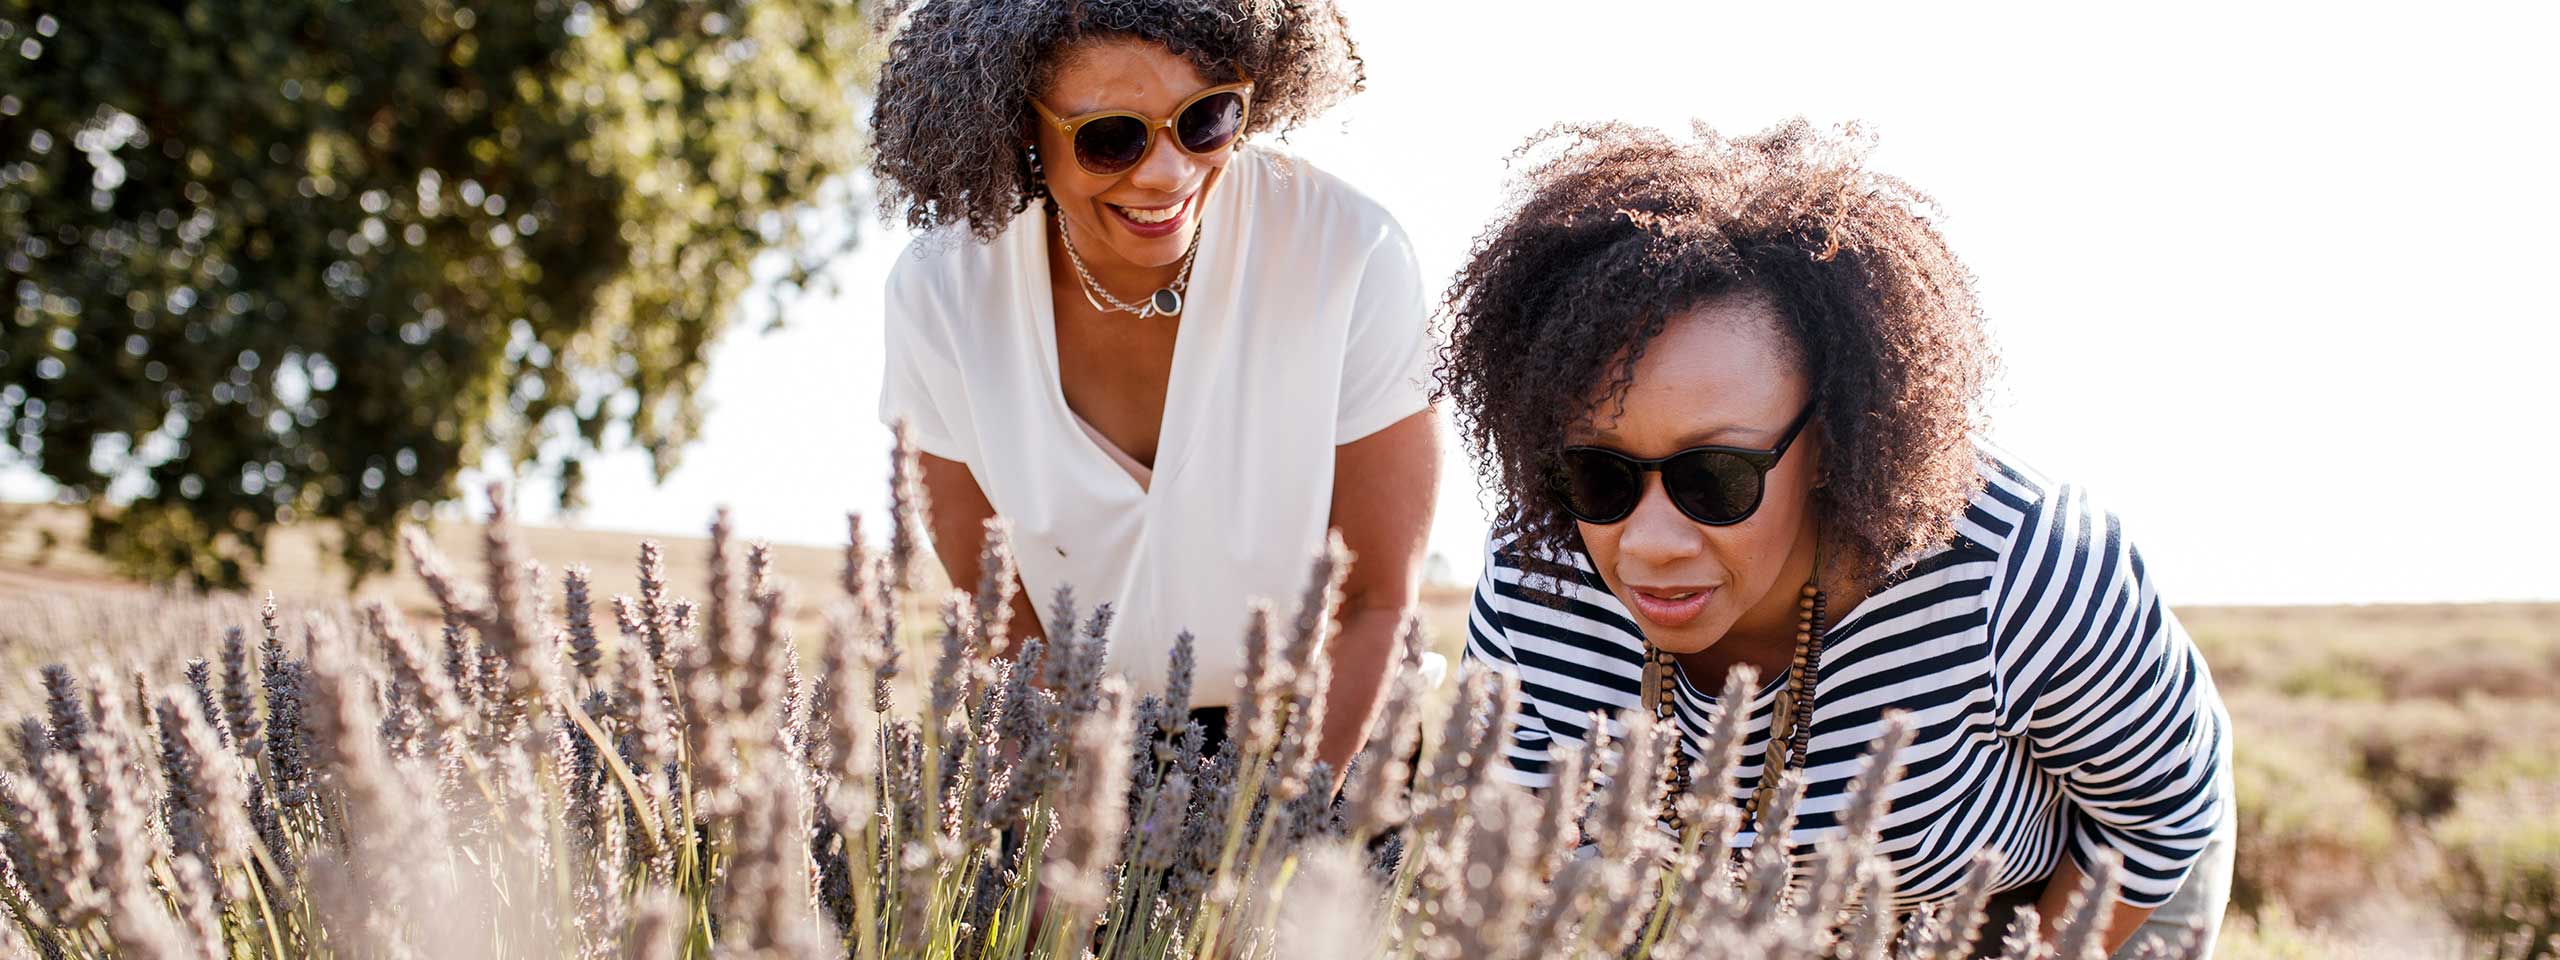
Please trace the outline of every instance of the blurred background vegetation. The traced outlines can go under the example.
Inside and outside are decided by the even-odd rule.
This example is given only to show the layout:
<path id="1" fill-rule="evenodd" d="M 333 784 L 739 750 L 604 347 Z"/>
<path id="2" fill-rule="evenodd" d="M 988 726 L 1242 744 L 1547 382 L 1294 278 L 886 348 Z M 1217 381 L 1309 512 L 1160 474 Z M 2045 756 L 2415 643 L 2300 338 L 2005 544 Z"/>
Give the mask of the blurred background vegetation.
<path id="1" fill-rule="evenodd" d="M 2507 957 L 2553 956 L 2560 928 L 2560 655 L 2560 604 L 2479 604 L 2429 606 L 2206 608 L 2179 611 L 2212 667 L 2236 727 L 2235 771 L 2240 820 L 2232 916 L 2243 924 L 2237 957 L 2436 956 L 2446 938 L 2466 939 L 2478 956 L 2503 939 Z"/>
<path id="2" fill-rule="evenodd" d="M 363 0 L 0 0 L 0 282 L 9 310 L 0 327 L 0 439 L 89 513 L 85 543 L 122 573 L 156 581 L 237 587 L 263 558 L 273 529 L 315 521 L 356 578 L 388 569 L 395 525 L 457 495 L 456 475 L 488 452 L 553 478 L 574 502 L 581 461 L 607 444 L 638 443 L 662 477 L 698 429 L 706 353 L 752 288 L 790 296 L 851 240 L 848 217 L 807 217 L 813 203 L 840 202 L 859 149 L 858 74 L 871 37 L 850 0 Z"/>

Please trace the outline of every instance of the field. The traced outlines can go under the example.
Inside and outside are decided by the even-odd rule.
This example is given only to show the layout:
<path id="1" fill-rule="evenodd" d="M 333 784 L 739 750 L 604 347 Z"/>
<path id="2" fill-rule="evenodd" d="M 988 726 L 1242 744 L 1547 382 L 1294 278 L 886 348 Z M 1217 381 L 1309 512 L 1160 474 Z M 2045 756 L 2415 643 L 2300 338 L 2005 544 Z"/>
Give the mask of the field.
<path id="1" fill-rule="evenodd" d="M 2560 869 L 2560 628 L 2560 605 L 2193 609 L 2182 616 L 2210 661 L 2235 720 L 2241 840 L 2233 913 L 2254 928 L 2230 956 L 2443 956 L 2460 932 L 2528 922 L 2548 937 Z"/>
<path id="2" fill-rule="evenodd" d="M 2207 655 L 2237 724 L 2241 846 L 2233 907 L 2219 957 L 2443 957 L 2489 955 L 2498 936 L 2526 927 L 2537 940 L 2551 936 L 2560 878 L 2560 604 L 2471 606 L 2182 609 L 2180 615 Z M 187 657 L 210 656 L 224 627 L 258 622 L 249 598 L 172 599 L 122 583 L 77 549 L 76 519 L 61 509 L 11 506 L 0 511 L 0 721 L 40 710 L 39 665 L 111 657 L 115 668 L 173 681 Z M 640 590 L 633 573 L 640 536 L 527 529 L 521 545 L 553 570 L 580 563 L 593 569 L 596 601 Z M 314 537 L 283 536 L 263 583 L 287 609 L 345 616 L 347 591 Z M 770 553 L 774 579 L 823 598 L 832 593 L 843 561 L 841 551 L 779 546 Z M 435 600 L 405 565 L 358 595 L 385 599 L 425 633 L 439 621 Z M 1466 591 L 1457 585 L 1438 585 L 1429 594 L 1428 643 L 1454 656 Z M 709 545 L 699 539 L 663 538 L 669 580 L 689 593 L 705 578 Z M 478 581 L 479 530 L 457 525 L 435 537 L 461 580 Z M 786 622 L 813 664 L 825 629 L 814 603 L 795 604 Z M 902 631 L 908 664 L 931 664 L 937 628 L 921 616 Z M 927 695 L 912 683 L 902 700 Z"/>

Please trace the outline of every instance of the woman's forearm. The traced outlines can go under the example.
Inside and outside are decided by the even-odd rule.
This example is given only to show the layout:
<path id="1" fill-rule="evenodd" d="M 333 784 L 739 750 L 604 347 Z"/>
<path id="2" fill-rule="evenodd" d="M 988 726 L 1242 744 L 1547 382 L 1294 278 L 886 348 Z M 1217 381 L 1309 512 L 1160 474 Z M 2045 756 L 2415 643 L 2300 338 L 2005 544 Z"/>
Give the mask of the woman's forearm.
<path id="1" fill-rule="evenodd" d="M 1327 647 L 1332 678 L 1325 699 L 1325 715 L 1317 758 L 1332 767 L 1334 786 L 1340 785 L 1350 759 L 1365 745 L 1379 707 L 1387 675 L 1397 651 L 1397 635 L 1407 611 L 1390 606 L 1345 608 L 1340 623 L 1340 632 Z"/>
<path id="2" fill-rule="evenodd" d="M 967 465 L 927 454 L 919 457 L 923 486 L 930 506 L 928 535 L 936 558 L 952 587 L 973 591 L 981 588 L 981 552 L 984 547 L 986 522 L 996 514 Z M 1014 659 L 1027 639 L 1046 635 L 1037 600 L 1022 589 L 1019 575 L 1015 579 L 1016 593 L 1010 605 L 1006 647 L 991 653 L 1001 659 Z M 924 609 L 929 612 L 940 600 L 934 597 Z"/>
<path id="3" fill-rule="evenodd" d="M 1338 447 L 1331 520 L 1352 556 L 1337 622 L 1339 630 L 1325 649 L 1332 669 L 1318 758 L 1332 766 L 1337 787 L 1347 764 L 1366 742 L 1404 619 L 1419 602 L 1422 566 L 1437 488 L 1439 464 L 1437 414 L 1426 408 L 1372 434 Z"/>
<path id="4" fill-rule="evenodd" d="M 2056 938 L 2061 922 L 2066 918 L 2071 898 L 2086 883 L 2086 876 L 2069 854 L 2065 852 L 2036 904 L 2040 922 L 2040 938 L 2050 943 Z M 2112 954 L 2131 938 L 2153 911 L 2149 908 L 2131 906 L 2118 902 L 2112 909 L 2106 933 L 2102 939 L 2108 953 Z"/>

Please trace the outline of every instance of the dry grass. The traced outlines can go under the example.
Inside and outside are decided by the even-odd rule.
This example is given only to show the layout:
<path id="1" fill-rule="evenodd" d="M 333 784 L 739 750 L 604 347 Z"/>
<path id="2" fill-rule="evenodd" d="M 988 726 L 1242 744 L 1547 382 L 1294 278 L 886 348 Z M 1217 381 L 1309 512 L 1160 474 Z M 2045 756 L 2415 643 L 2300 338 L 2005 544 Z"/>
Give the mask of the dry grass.
<path id="1" fill-rule="evenodd" d="M 103 561 L 79 547 L 84 542 L 82 513 L 76 508 L 54 505 L 0 503 L 0 594 L 57 591 L 77 593 L 128 593 L 136 588 L 115 576 Z M 352 588 L 327 535 L 317 527 L 296 524 L 273 534 L 266 565 L 252 578 L 260 593 L 272 592 L 285 604 L 343 603 L 351 593 L 385 601 L 413 617 L 431 620 L 439 614 L 407 555 L 399 556 L 395 571 Z M 708 540 L 700 537 L 655 537 L 626 533 L 527 526 L 520 528 L 526 550 L 556 571 L 576 564 L 594 571 L 599 595 L 632 594 L 638 590 L 634 563 L 641 543 L 652 540 L 661 544 L 670 576 L 682 583 L 701 583 L 708 570 Z M 793 582 L 814 585 L 834 582 L 841 559 L 839 550 L 774 544 L 771 549 L 776 574 Z M 479 580 L 483 528 L 477 523 L 446 523 L 431 530 L 434 546 L 455 562 L 457 575 Z M 803 611 L 810 632 L 818 625 L 814 611 Z"/>
<path id="2" fill-rule="evenodd" d="M 2488 605 L 2198 609 L 2180 614 L 2210 661 L 2234 716 L 2241 824 L 2231 937 L 2221 952 L 2229 957 L 2368 956 L 2560 956 L 2552 914 L 2560 909 L 2560 729 L 2560 605 Z"/>
<path id="3" fill-rule="evenodd" d="M 2179 614 L 2205 652 L 2219 682 L 2227 688 L 2263 690 L 2305 699 L 2378 702 L 2425 699 L 2450 700 L 2485 697 L 2519 700 L 2560 700 L 2560 604 L 2469 604 L 2185 609 Z"/>
<path id="4" fill-rule="evenodd" d="M 2560 756 L 2550 745 L 2560 742 L 2560 605 L 2482 605 L 2478 606 L 2188 609 L 2180 613 L 2211 661 L 2237 723 L 2241 840 L 2235 905 L 2218 955 L 2237 958 L 2316 957 L 2554 956 L 2551 914 L 2560 897 Z M 477 912 L 500 947 L 463 949 L 459 955 L 554 955 L 545 951 L 605 953 L 663 941 L 699 955 L 714 941 L 729 955 L 740 923 L 763 924 L 729 917 L 750 837 L 779 823 L 784 833 L 814 841 L 814 831 L 845 772 L 790 755 L 778 723 L 721 715 L 734 707 L 725 692 L 681 707 L 731 730 L 733 743 L 677 744 L 686 759 L 679 781 L 654 784 L 635 766 L 633 782 L 590 782 L 574 790 L 578 737 L 588 734 L 566 711 L 598 690 L 615 703 L 614 681 L 574 680 L 524 701 L 523 726 L 506 735 L 487 718 L 466 718 L 450 733 L 475 751 L 459 764 L 487 779 L 478 801 L 433 790 L 402 796 L 441 825 L 427 856 L 446 865 L 441 896 L 404 909 Z M 1222 934 L 1202 935 L 1197 926 L 1211 902 L 1207 887 L 1179 905 L 1156 907 L 1185 928 L 1179 938 L 1128 911 L 1134 841 L 1111 860 L 1107 910 L 1138 931 L 1139 945 L 1113 941 L 1108 955 L 1258 955 L 1295 943 L 1311 950 L 1385 951 L 1425 956 L 1452 949 L 1457 929 L 1429 921 L 1436 910 L 1463 910 L 1471 897 L 1519 897 L 1521 918 L 1546 917 L 1559 908 L 1543 883 L 1512 890 L 1464 885 L 1435 887 L 1418 873 L 1428 856 L 1383 864 L 1347 843 L 1348 825 L 1270 817 L 1269 798 L 1241 803 L 1231 794 L 1222 810 L 1254 826 L 1292 837 L 1207 874 L 1240 890 L 1259 889 L 1284 868 L 1301 877 L 1282 898 L 1231 897 L 1220 905 Z M 223 629 L 246 626 L 253 641 L 260 636 L 258 605 L 245 598 L 160 595 L 117 581 L 77 547 L 76 514 L 58 507 L 0 506 L 0 719 L 43 714 L 46 704 L 36 668 L 48 662 L 74 664 L 73 680 L 86 684 L 95 665 L 129 712 L 178 683 L 191 657 L 218 659 Z M 1078 776 L 1094 776 L 1069 751 L 1078 723 L 1061 713 L 1049 731 L 1056 739 L 1045 776 L 1057 777 L 1056 790 L 1031 806 L 1059 816 L 1025 814 L 1010 832 L 938 835 L 920 855 L 875 833 L 870 923 L 826 920 L 825 853 L 793 859 L 764 850 L 765 862 L 812 884 L 765 880 L 805 895 L 810 922 L 796 930 L 859 952 L 890 956 L 913 928 L 898 927 L 893 916 L 922 897 L 933 955 L 950 956 L 1000 930 L 1031 952 L 1064 955 L 1055 918 L 1014 912 L 974 913 L 988 877 L 1001 877 L 995 902 L 1019 907 L 1075 885 L 1073 875 L 1045 870 L 1053 832 L 1088 810 Z M 313 666 L 334 657 L 349 676 L 384 685 L 367 703 L 377 713 L 398 712 L 404 703 L 380 648 L 345 589 L 318 538 L 292 531 L 280 537 L 263 582 L 283 599 L 284 662 Z M 674 820 L 663 808 L 656 813 L 661 837 L 691 831 L 705 838 L 693 873 L 671 868 L 661 876 L 632 852 L 637 835 L 624 830 L 623 849 L 610 855 L 566 839 L 580 829 L 576 808 L 631 788 L 654 803 L 657 790 L 691 798 L 691 752 L 699 746 L 737 775 L 701 796 L 703 809 Z M 643 537 L 527 528 L 517 537 L 518 549 L 554 564 L 544 583 L 523 585 L 544 641 L 567 620 L 556 572 L 572 564 L 592 567 L 605 675 L 635 648 L 613 628 L 607 598 L 642 592 L 634 566 Z M 270 865 L 235 850 L 235 859 L 213 872 L 225 889 L 262 890 L 291 905 L 290 917 L 253 916 L 241 902 L 219 900 L 218 926 L 238 956 L 289 953 L 330 916 L 362 913 L 358 904 L 331 901 L 304 882 L 265 873 Z M 1011 679 L 934 667 L 946 631 L 931 600 L 908 599 L 897 644 L 873 634 L 867 646 L 872 670 L 894 647 L 905 664 L 893 710 L 877 715 L 873 733 L 880 744 L 926 742 L 933 681 L 960 677 L 963 688 L 983 690 Z M 1407 850 L 1439 851 L 1439 867 L 1461 877 L 1496 852 L 1465 841 L 1512 814 L 1502 791 L 1466 783 L 1453 790 L 1431 785 L 1434 759 L 1424 761 L 1425 789 L 1413 799 L 1416 823 L 1396 830 Z M 810 665 L 844 654 L 850 641 L 826 642 L 827 587 L 839 581 L 844 559 L 840 551 L 779 547 L 765 554 L 771 582 L 798 584 L 813 601 L 773 609 L 773 630 Z M 1147 835 L 1150 807 L 1180 763 L 1190 763 L 1191 807 L 1204 807 L 1214 786 L 1234 793 L 1237 772 L 1251 767 L 1276 777 L 1286 723 L 1274 729 L 1259 766 L 1238 759 L 1219 781 L 1194 759 L 1152 767 L 1142 760 L 1116 776 L 1135 786 L 1119 813 L 1096 816 L 1082 842 L 1090 857 L 1105 833 L 1131 838 Z M 139 762 L 150 773 L 142 793 L 124 799 L 146 813 L 125 825 L 141 830 L 146 887 L 165 904 L 183 905 L 187 887 L 171 851 L 172 827 L 164 812 L 169 776 Z M 343 820 L 350 783 L 323 776 L 318 791 L 337 789 L 338 814 L 310 816 L 303 833 L 287 832 L 273 858 L 363 872 L 350 857 L 367 851 L 364 829 Z M 365 586 L 364 599 L 383 601 L 424 638 L 446 617 L 406 559 L 399 574 Z M 483 528 L 453 524 L 432 539 L 437 551 L 456 558 L 453 580 L 487 584 Z M 1451 654 L 1462 636 L 1465 590 L 1435 587 L 1423 613 L 1432 646 Z M 666 580 L 678 583 L 710 583 L 712 541 L 665 538 Z M 1489 728 L 1433 723 L 1421 735 L 1433 757 L 1461 757 Z M 1468 692 L 1455 683 L 1412 693 L 1416 716 L 1482 704 L 1487 691 Z M 681 659 L 650 672 L 680 700 L 710 665 Z M 419 927 L 346 932 L 395 956 L 402 942 L 420 954 L 437 954 L 413 941 Z M 157 757 L 154 732 L 137 712 L 120 733 L 132 759 Z M 599 709 L 594 718 L 609 750 L 582 749 L 597 756 L 624 749 L 618 738 L 634 720 Z M 623 877 L 609 897 L 564 879 L 591 862 L 596 871 Z M 1145 707 L 1123 697 L 1108 708 L 1129 714 L 1114 737 L 1133 746 Z M 248 774 L 272 777 L 274 760 L 267 752 L 234 748 Z M 525 661 L 560 678 L 579 676 L 554 650 Z M 704 629 L 698 623 L 675 643 L 688 657 L 706 658 Z M 780 659 L 754 667 L 743 653 L 724 668 L 732 678 L 779 670 Z M 1610 897 L 1580 902 L 1577 928 L 1604 920 Z M 802 738 L 818 712 L 811 681 L 801 687 Z M 743 637 L 759 616 L 743 593 L 732 596 Z M 917 564 L 919 595 L 939 596 L 933 564 Z M 118 936 L 102 918 L 90 924 L 88 946 L 97 947 Z M 1708 908 L 1675 898 L 1669 905 L 1651 904 L 1667 917 Z M 784 702 L 777 673 L 755 680 L 774 704 Z M 1641 884 L 1615 876 L 1574 882 L 1616 884 L 1627 901 Z M 984 711 L 965 705 L 950 714 L 968 731 Z M 581 917 L 609 900 L 616 925 Z M 39 783 L 30 764 L 0 761 L 19 772 L 18 783 Z M 1713 929 L 1711 921 L 1681 919 L 1668 932 Z M 905 890 L 918 869 L 934 878 L 920 895 Z M 883 792 L 874 797 L 879 810 L 900 810 L 900 799 Z M 897 770 L 896 750 L 875 751 L 882 770 Z M 1152 878 L 1148 896 L 1163 900 L 1166 877 Z M 1089 717 L 1106 708 L 1098 701 L 1070 714 Z M 472 863 L 484 873 L 466 877 L 451 868 Z M 95 801 L 102 816 L 116 808 L 111 797 Z M 434 778 L 445 775 L 420 768 L 402 776 Z M 849 862 L 850 844 L 839 843 L 836 860 Z M 976 629 L 962 616 L 962 646 Z M 950 796 L 922 807 L 950 810 Z M 13 946 L 13 932 L 0 935 L 0 951 Z M 324 654 L 319 647 L 342 641 L 343 650 Z M 837 596 L 838 610 L 863 598 Z M 905 830 L 923 822 L 908 809 Z M 729 545 L 731 576 L 741 567 Z M 55 547 L 40 557 L 48 530 Z M 1610 763 L 1637 762 L 1614 752 Z M 144 955 L 118 940 L 119 951 Z M 397 756 L 398 740 L 382 746 Z M 1329 900 L 1316 891 L 1339 888 Z"/>

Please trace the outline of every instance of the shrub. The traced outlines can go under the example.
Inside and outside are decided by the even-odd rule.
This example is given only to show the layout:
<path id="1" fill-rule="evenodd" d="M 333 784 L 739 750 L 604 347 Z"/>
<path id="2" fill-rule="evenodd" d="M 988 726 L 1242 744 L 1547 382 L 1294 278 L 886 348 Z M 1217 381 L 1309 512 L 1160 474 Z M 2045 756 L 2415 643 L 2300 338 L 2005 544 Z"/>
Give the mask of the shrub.
<path id="1" fill-rule="evenodd" d="M 2483 943 L 2507 945 L 2507 955 L 2523 958 L 2560 957 L 2560 900 L 2560 776 L 2553 775 L 2560 762 L 2546 748 L 2517 753 L 2509 762 L 2483 767 L 2461 793 L 2459 802 L 2437 830 L 2447 852 L 2448 896 L 2454 918 Z"/>
<path id="2" fill-rule="evenodd" d="M 2260 737 L 2234 753 L 2234 772 L 2238 822 L 2231 907 L 2238 911 L 2261 915 L 2277 904 L 2313 921 L 2337 918 L 2373 892 L 2377 872 L 2398 849 L 2392 816 L 2367 788 L 2350 774 L 2346 757 L 2323 743 Z"/>

